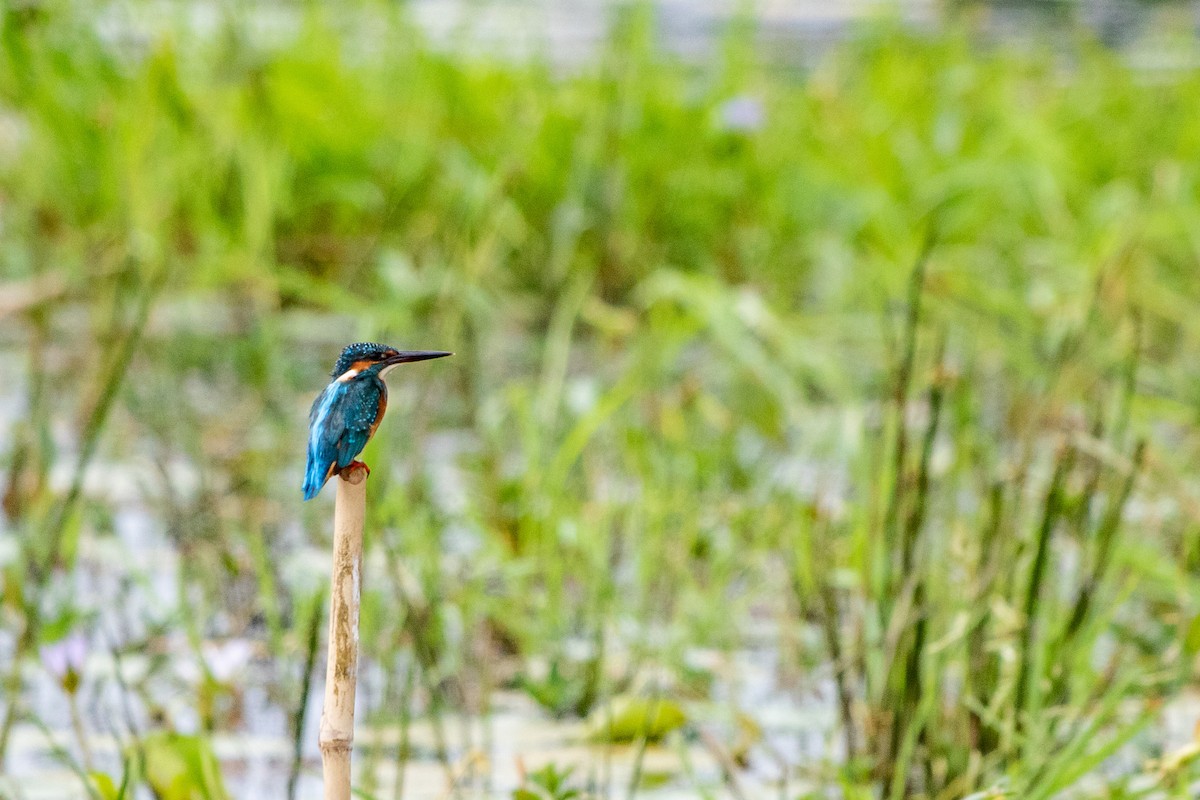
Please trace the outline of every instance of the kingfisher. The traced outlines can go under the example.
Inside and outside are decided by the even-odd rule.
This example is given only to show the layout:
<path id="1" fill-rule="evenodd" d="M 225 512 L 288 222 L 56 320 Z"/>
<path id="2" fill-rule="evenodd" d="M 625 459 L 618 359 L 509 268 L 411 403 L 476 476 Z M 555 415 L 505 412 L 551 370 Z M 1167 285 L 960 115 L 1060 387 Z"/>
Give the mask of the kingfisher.
<path id="1" fill-rule="evenodd" d="M 311 408 L 306 473 L 302 496 L 306 501 L 316 496 L 328 479 L 353 465 L 382 420 L 387 406 L 387 388 L 382 378 L 397 365 L 449 356 L 451 352 L 435 351 L 406 351 L 378 343 L 361 342 L 349 345 L 343 349 L 331 373 L 333 379 L 315 400 Z"/>

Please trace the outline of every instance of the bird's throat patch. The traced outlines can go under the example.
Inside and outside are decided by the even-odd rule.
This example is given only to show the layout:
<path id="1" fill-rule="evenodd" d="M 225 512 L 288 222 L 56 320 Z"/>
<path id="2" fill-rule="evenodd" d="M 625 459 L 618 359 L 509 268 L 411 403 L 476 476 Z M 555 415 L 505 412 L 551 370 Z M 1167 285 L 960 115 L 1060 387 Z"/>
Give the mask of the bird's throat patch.
<path id="1" fill-rule="evenodd" d="M 352 380 L 373 365 L 374 362 L 366 360 L 360 360 L 352 363 L 349 369 L 348 369 L 335 380 L 340 383 L 346 383 Z"/>

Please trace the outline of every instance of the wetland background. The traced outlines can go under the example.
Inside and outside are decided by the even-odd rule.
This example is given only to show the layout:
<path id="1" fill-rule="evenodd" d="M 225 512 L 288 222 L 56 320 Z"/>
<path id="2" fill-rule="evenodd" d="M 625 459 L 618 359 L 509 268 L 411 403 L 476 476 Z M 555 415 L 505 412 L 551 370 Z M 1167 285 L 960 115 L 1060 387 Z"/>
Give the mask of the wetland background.
<path id="1" fill-rule="evenodd" d="M 317 739 L 332 493 L 300 503 L 307 411 L 342 345 L 363 338 L 458 355 L 392 373 L 390 412 L 372 443 L 356 768 L 362 797 L 1186 798 L 1197 795 L 1195 662 L 1200 643 L 1200 430 L 1200 52 L 1194 3 L 609 4 L 463 3 L 7 3 L 0 12 L 0 797 L 312 798 L 320 795 Z"/>

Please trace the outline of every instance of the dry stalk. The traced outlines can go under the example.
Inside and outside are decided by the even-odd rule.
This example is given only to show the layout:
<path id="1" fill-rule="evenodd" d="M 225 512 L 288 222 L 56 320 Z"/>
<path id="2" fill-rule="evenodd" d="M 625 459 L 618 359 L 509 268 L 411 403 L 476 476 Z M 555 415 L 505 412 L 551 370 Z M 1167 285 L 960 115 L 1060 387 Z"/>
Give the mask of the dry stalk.
<path id="1" fill-rule="evenodd" d="M 325 800 L 351 800 L 351 756 L 353 743 L 355 698 L 356 692 L 363 528 L 365 519 L 367 470 L 356 463 L 346 470 L 337 481 L 334 521 L 334 550 L 331 582 L 329 640 L 324 706 L 320 722 L 319 745 L 322 756 Z"/>

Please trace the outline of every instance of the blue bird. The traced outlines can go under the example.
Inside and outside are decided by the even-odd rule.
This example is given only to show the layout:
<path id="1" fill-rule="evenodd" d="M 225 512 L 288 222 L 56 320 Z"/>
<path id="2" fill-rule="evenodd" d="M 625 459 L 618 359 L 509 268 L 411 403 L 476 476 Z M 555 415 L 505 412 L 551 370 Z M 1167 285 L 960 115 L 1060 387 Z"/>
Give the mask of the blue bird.
<path id="1" fill-rule="evenodd" d="M 311 408 L 306 475 L 302 493 L 306 501 L 316 496 L 329 478 L 352 465 L 376 430 L 384 415 L 387 404 L 387 388 L 382 378 L 393 368 L 400 364 L 444 357 L 453 353 L 438 351 L 402 351 L 389 346 L 375 343 L 356 343 L 348 346 L 343 350 L 331 373 L 332 381 L 315 400 Z"/>

